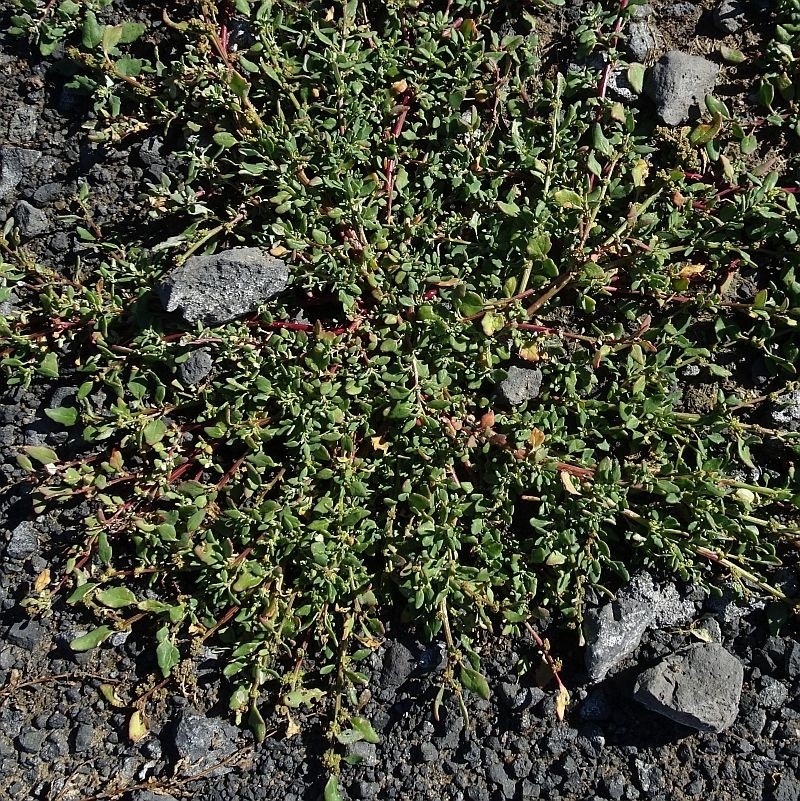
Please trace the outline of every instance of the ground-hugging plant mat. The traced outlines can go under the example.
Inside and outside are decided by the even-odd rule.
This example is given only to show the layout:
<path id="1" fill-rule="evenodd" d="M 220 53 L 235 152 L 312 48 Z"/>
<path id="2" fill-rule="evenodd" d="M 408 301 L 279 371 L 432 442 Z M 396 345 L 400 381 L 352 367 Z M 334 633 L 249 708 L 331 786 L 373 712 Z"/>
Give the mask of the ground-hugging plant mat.
<path id="1" fill-rule="evenodd" d="M 450 694 L 435 720 L 434 701 L 447 656 L 440 642 L 427 643 L 387 612 L 387 638 L 362 667 L 368 679 L 357 701 L 359 715 L 370 722 L 380 742 L 359 741 L 340 750 L 358 764 L 341 763 L 340 786 L 345 797 L 371 799 L 639 799 L 770 799 L 788 801 L 800 798 L 800 636 L 795 622 L 770 635 L 774 607 L 709 600 L 702 592 L 677 585 L 694 614 L 678 623 L 644 625 L 640 640 L 600 683 L 589 683 L 575 629 L 540 627 L 563 666 L 559 673 L 572 698 L 561 721 L 563 697 L 547 671 L 518 673 L 521 661 L 540 666 L 538 643 L 528 638 L 479 637 L 476 644 L 493 695 L 487 701 L 467 693 L 468 725 Z M 117 797 L 154 801 L 161 797 L 209 799 L 320 799 L 329 778 L 324 704 L 298 707 L 291 718 L 264 705 L 265 742 L 256 745 L 248 729 L 231 727 L 227 704 L 231 686 L 220 678 L 222 654 L 211 640 L 191 654 L 163 687 L 151 643 L 137 634 L 116 633 L 95 650 L 77 654 L 69 644 L 96 625 L 86 614 L 63 603 L 63 595 L 40 617 L 19 605 L 44 580 L 58 583 L 64 555 L 89 509 L 79 507 L 36 514 L 30 485 L 15 459 L 25 446 L 69 446 L 68 435 L 44 410 L 62 407 L 81 381 L 64 373 L 59 380 L 38 379 L 29 390 L 7 389 L 0 398 L 0 527 L 6 544 L 0 574 L 0 793 L 9 798 L 61 800 Z M 0 178 L 0 221 L 13 214 L 37 256 L 55 267 L 84 253 L 86 244 L 74 235 L 74 221 L 62 219 L 84 178 L 92 187 L 93 224 L 122 237 L 126 229 L 146 224 L 154 242 L 174 234 L 145 217 L 135 197 L 171 167 L 169 148 L 146 134 L 118 144 L 91 144 L 82 129 L 91 105 L 18 40 L 0 39 L 0 144 L 5 147 Z M 717 641 L 743 666 L 744 680 L 736 721 L 722 733 L 694 731 L 646 709 L 631 697 L 640 673 L 685 647 Z M 720 45 L 732 50 L 753 47 L 769 10 L 749 9 L 740 27 L 727 35 L 713 24 L 712 4 L 652 3 L 655 15 L 641 15 L 661 53 L 690 46 L 694 56 L 713 57 Z M 540 32 L 552 59 L 567 65 L 575 53 L 563 54 L 563 26 L 581 22 L 587 9 L 573 3 L 542 21 Z M 686 372 L 682 389 L 693 411 L 705 411 L 719 388 Z M 743 99 L 753 84 L 728 68 L 725 99 L 731 109 L 750 108 Z M 796 597 L 791 551 L 784 555 L 789 570 L 773 573 L 774 583 Z M 128 4 L 117 3 L 119 19 L 148 14 Z M 152 688 L 143 718 L 132 702 Z M 763 364 L 739 366 L 767 380 Z M 741 18 L 733 6 L 725 18 Z"/>

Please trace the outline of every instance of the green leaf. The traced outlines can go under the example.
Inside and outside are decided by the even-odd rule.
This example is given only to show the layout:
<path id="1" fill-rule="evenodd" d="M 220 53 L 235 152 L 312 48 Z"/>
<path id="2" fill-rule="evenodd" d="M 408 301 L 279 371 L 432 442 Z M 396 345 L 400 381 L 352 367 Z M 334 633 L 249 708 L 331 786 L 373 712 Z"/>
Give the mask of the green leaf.
<path id="1" fill-rule="evenodd" d="M 575 207 L 580 209 L 583 205 L 583 200 L 581 196 L 573 190 L 565 189 L 555 190 L 553 194 L 553 198 L 557 205 L 563 208 L 570 208 Z"/>
<path id="2" fill-rule="evenodd" d="M 250 8 L 248 0 L 235 0 L 235 7 L 238 12 L 248 17 L 250 13 Z"/>
<path id="3" fill-rule="evenodd" d="M 236 144 L 238 140 L 231 133 L 224 131 L 214 134 L 212 138 L 215 143 L 221 147 L 228 148 Z"/>
<path id="4" fill-rule="evenodd" d="M 109 25 L 103 29 L 101 41 L 103 50 L 107 52 L 113 51 L 120 42 L 122 37 L 122 25 L 117 25 L 113 26 Z"/>
<path id="5" fill-rule="evenodd" d="M 756 138 L 753 134 L 748 134 L 741 139 L 740 146 L 741 153 L 745 155 L 750 155 L 757 149 L 758 145 Z"/>
<path id="6" fill-rule="evenodd" d="M 344 801 L 340 791 L 337 777 L 331 774 L 326 784 L 324 790 L 324 801 Z"/>
<path id="7" fill-rule="evenodd" d="M 95 597 L 98 602 L 107 607 L 114 609 L 119 609 L 136 603 L 136 597 L 130 590 L 124 587 L 112 587 L 96 593 Z"/>
<path id="8" fill-rule="evenodd" d="M 85 582 L 77 587 L 70 595 L 67 599 L 66 602 L 71 605 L 82 601 L 87 594 L 97 586 L 97 584 L 89 582 Z"/>
<path id="9" fill-rule="evenodd" d="M 500 210 L 505 214 L 512 217 L 516 217 L 519 214 L 520 210 L 519 206 L 516 203 L 510 202 L 497 201 L 497 205 Z"/>
<path id="10" fill-rule="evenodd" d="M 180 653 L 176 646 L 168 638 L 163 638 L 159 643 L 156 650 L 157 661 L 163 677 L 166 678 L 170 675 L 172 668 L 179 664 L 180 660 Z"/>
<path id="11" fill-rule="evenodd" d="M 546 257 L 550 250 L 552 245 L 550 236 L 546 233 L 540 233 L 529 238 L 527 243 L 526 250 L 527 254 L 533 258 L 542 259 Z"/>
<path id="12" fill-rule="evenodd" d="M 120 35 L 120 42 L 124 44 L 128 44 L 133 42 L 140 38 L 147 28 L 143 23 L 128 21 L 119 26 L 121 30 Z"/>
<path id="13" fill-rule="evenodd" d="M 57 355 L 53 352 L 48 352 L 38 367 L 38 372 L 42 375 L 48 378 L 59 378 L 59 368 Z"/>
<path id="14" fill-rule="evenodd" d="M 59 407 L 52 409 L 46 409 L 45 413 L 51 420 L 67 427 L 72 426 L 77 422 L 78 416 L 78 412 L 76 408 L 72 407 Z"/>
<path id="15" fill-rule="evenodd" d="M 745 55 L 740 50 L 722 45 L 719 48 L 719 52 L 722 59 L 729 64 L 738 64 L 743 63 L 746 59 Z"/>
<path id="16" fill-rule="evenodd" d="M 75 638 L 70 644 L 70 648 L 75 652 L 84 652 L 93 649 L 110 637 L 113 631 L 109 626 L 103 625 L 93 630 L 82 636 Z"/>
<path id="17" fill-rule="evenodd" d="M 459 310 L 462 316 L 467 317 L 471 317 L 480 313 L 483 309 L 484 304 L 482 298 L 474 292 L 467 292 L 463 298 L 459 301 Z"/>
<path id="18" fill-rule="evenodd" d="M 695 145 L 703 145 L 713 140 L 720 130 L 722 125 L 722 116 L 719 112 L 715 112 L 711 123 L 702 123 L 696 126 L 689 136 L 689 141 Z"/>
<path id="19" fill-rule="evenodd" d="M 482 674 L 471 668 L 462 665 L 460 671 L 460 678 L 461 682 L 464 687 L 485 700 L 489 700 L 490 694 L 488 683 Z"/>
<path id="20" fill-rule="evenodd" d="M 25 453 L 32 459 L 44 465 L 51 464 L 56 464 L 59 460 L 55 451 L 49 447 L 43 446 L 25 446 L 24 449 Z"/>
<path id="21" fill-rule="evenodd" d="M 85 16 L 82 28 L 82 43 L 88 49 L 93 49 L 102 41 L 103 35 L 103 30 L 97 20 L 95 13 L 89 9 Z"/>
<path id="22" fill-rule="evenodd" d="M 144 63 L 141 59 L 130 57 L 124 57 L 119 59 L 115 63 L 115 67 L 120 74 L 127 77 L 137 77 L 141 73 L 143 64 Z"/>
<path id="23" fill-rule="evenodd" d="M 106 531 L 101 531 L 98 535 L 98 541 L 97 545 L 98 549 L 98 556 L 103 564 L 107 566 L 110 564 L 112 554 L 112 550 L 108 540 L 108 536 Z"/>
<path id="24" fill-rule="evenodd" d="M 161 418 L 149 421 L 143 430 L 143 435 L 145 442 L 149 445 L 154 445 L 162 440 L 166 433 L 167 429 L 166 425 Z"/>
<path id="25" fill-rule="evenodd" d="M 353 717 L 350 722 L 353 729 L 360 733 L 362 740 L 372 744 L 376 744 L 380 742 L 380 737 L 375 731 L 369 720 L 359 717 Z"/>
<path id="26" fill-rule="evenodd" d="M 255 701 L 254 700 L 250 707 L 248 718 L 248 723 L 254 735 L 254 739 L 258 744 L 264 741 L 266 737 L 266 726 L 262 714 L 261 714 Z"/>
<path id="27" fill-rule="evenodd" d="M 635 61 L 628 66 L 627 75 L 627 80 L 634 92 L 641 94 L 643 90 L 643 86 L 646 70 L 644 65 Z"/>

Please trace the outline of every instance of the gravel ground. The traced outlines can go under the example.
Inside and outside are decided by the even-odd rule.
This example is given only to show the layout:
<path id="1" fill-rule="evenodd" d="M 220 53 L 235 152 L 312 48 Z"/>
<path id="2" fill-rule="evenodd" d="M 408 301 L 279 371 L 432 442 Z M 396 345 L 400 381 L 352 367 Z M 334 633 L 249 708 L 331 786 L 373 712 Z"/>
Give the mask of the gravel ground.
<path id="1" fill-rule="evenodd" d="M 369 662 L 370 683 L 361 696 L 361 714 L 372 721 L 381 741 L 350 746 L 354 765 L 343 765 L 341 785 L 348 798 L 520 801 L 524 799 L 800 799 L 800 635 L 794 622 L 772 637 L 764 604 L 739 606 L 727 599 L 709 599 L 694 588 L 671 587 L 641 576 L 613 604 L 595 609 L 587 625 L 588 648 L 577 648 L 575 632 L 549 631 L 554 654 L 564 660 L 561 676 L 573 699 L 562 721 L 556 685 L 519 666 L 536 661 L 536 642 L 492 639 L 483 643 L 482 664 L 494 690 L 489 702 L 468 696 L 469 723 L 465 723 L 453 698 L 446 699 L 437 722 L 432 710 L 444 657 L 438 643 L 424 645 L 398 623 L 388 624 L 389 638 Z M 39 576 L 63 569 L 63 550 L 85 510 L 78 508 L 40 517 L 34 513 L 30 487 L 13 458 L 23 444 L 65 445 L 65 434 L 43 414 L 75 389 L 62 382 L 19 391 L 0 391 L 0 772 L 0 797 L 57 801 L 119 797 L 142 801 L 175 798 L 221 799 L 320 799 L 326 775 L 321 759 L 328 745 L 316 711 L 297 713 L 298 734 L 287 738 L 287 719 L 277 712 L 266 719 L 269 738 L 256 747 L 249 733 L 229 722 L 218 653 L 210 647 L 195 655 L 170 685 L 156 685 L 149 644 L 119 634 L 91 653 L 73 654 L 66 644 L 90 627 L 89 619 L 59 601 L 41 617 L 20 605 Z M 40 259 L 56 268 L 73 260 L 80 249 L 63 217 L 80 178 L 90 182 L 94 220 L 106 231 L 137 224 L 135 199 L 145 183 L 171 167 L 168 149 L 160 139 L 144 135 L 118 148 L 93 145 L 80 132 L 89 109 L 46 62 L 31 57 L 0 34 L 0 224 L 12 213 Z M 691 42 L 690 54 L 700 59 L 720 41 L 744 49 L 757 45 L 759 25 L 769 20 L 755 5 L 726 0 L 715 11 L 712 3 L 654 2 L 635 30 L 642 58 L 654 60 L 669 49 Z M 139 738 L 131 722 L 133 697 L 150 688 L 150 731 Z M 678 113 L 686 99 L 649 88 L 665 118 Z M 796 570 L 788 569 L 774 578 L 790 593 L 797 593 Z M 747 83 L 728 76 L 729 101 L 735 105 Z M 561 21 L 576 17 L 575 5 L 567 8 Z M 698 81 L 710 80 L 700 63 Z"/>

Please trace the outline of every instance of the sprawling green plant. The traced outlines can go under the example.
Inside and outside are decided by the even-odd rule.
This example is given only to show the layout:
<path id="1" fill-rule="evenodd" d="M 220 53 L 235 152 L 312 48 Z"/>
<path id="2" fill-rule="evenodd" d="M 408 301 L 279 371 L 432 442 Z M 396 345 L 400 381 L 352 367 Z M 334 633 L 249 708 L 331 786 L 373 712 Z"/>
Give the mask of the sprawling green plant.
<path id="1" fill-rule="evenodd" d="M 337 679 L 335 732 L 344 740 L 373 735 L 363 720 L 350 723 L 338 700 L 363 679 L 357 665 L 381 639 L 381 611 L 396 602 L 433 637 L 442 632 L 452 656 L 444 680 L 488 693 L 470 642 L 480 628 L 513 634 L 548 606 L 579 624 L 587 588 L 610 592 L 638 565 L 706 583 L 716 572 L 782 597 L 762 576 L 782 538 L 796 536 L 798 434 L 772 429 L 753 413 L 770 399 L 735 395 L 731 381 L 738 360 L 763 356 L 775 374 L 796 374 L 798 307 L 795 186 L 776 172 L 749 170 L 723 104 L 709 97 L 710 121 L 674 133 L 640 124 L 635 110 L 607 97 L 607 74 L 587 68 L 545 74 L 539 57 L 536 13 L 515 2 L 304 2 L 236 2 L 236 16 L 199 2 L 183 20 L 166 17 L 177 54 L 169 64 L 123 54 L 124 37 L 87 13 L 73 55 L 90 67 L 83 84 L 103 87 L 98 136 L 124 137 L 152 116 L 180 141 L 184 175 L 167 175 L 146 197 L 153 218 L 169 219 L 179 234 L 159 245 L 99 242 L 79 281 L 46 272 L 6 235 L 5 283 L 25 288 L 23 312 L 1 324 L 8 343 L 1 363 L 12 382 L 65 373 L 82 377 L 75 405 L 52 413 L 82 436 L 90 455 L 75 462 L 40 447 L 20 456 L 25 468 L 46 464 L 42 500 L 85 498 L 94 503 L 85 541 L 68 563 L 74 594 L 108 620 L 75 647 L 92 647 L 145 612 L 159 617 L 158 660 L 165 677 L 177 665 L 185 638 L 218 635 L 233 649 L 225 674 L 235 681 L 231 704 L 263 734 L 261 687 L 274 680 L 286 710 L 319 696 L 303 679 L 309 666 Z M 156 307 L 152 288 L 174 261 L 234 244 L 261 245 L 293 266 L 293 291 L 260 312 L 226 325 L 188 330 Z M 514 409 L 497 401 L 496 388 L 512 363 L 542 370 L 540 396 Z M 199 347 L 211 354 L 214 370 L 197 388 L 181 385 L 177 367 Z M 623 8 L 598 17 L 598 41 L 616 42 Z M 696 375 L 701 410 L 678 389 L 689 369 Z M 758 284 L 754 298 L 737 300 L 732 291 L 741 275 Z M 765 447 L 781 453 L 769 472 L 755 469 Z M 60 323 L 45 336 L 32 337 L 42 316 Z"/>

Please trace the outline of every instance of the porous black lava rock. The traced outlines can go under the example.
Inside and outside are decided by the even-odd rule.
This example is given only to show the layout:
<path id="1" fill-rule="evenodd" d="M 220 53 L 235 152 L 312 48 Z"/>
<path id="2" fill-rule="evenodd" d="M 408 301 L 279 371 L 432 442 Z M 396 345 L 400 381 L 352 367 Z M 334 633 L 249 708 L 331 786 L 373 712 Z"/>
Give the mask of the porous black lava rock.
<path id="1" fill-rule="evenodd" d="M 213 366 L 213 359 L 208 349 L 203 348 L 193 351 L 189 356 L 189 358 L 178 366 L 178 377 L 182 384 L 192 386 L 197 385 L 207 377 Z"/>

